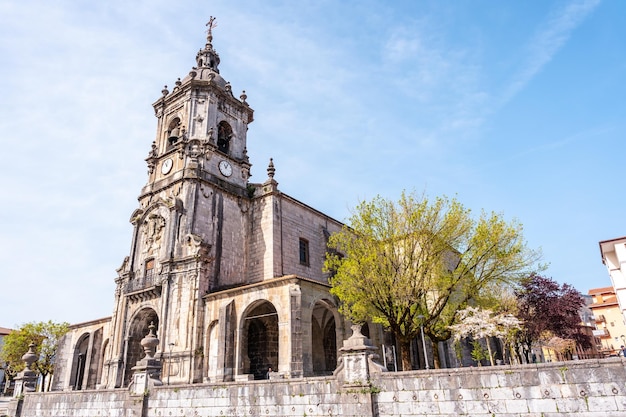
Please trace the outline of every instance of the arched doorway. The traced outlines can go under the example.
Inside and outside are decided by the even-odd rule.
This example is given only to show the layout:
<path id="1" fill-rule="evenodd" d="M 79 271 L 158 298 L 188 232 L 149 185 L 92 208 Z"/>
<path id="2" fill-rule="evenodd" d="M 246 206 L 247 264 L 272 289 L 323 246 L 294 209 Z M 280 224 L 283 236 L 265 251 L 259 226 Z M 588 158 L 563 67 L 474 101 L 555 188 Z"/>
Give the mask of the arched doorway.
<path id="1" fill-rule="evenodd" d="M 140 343 L 143 338 L 148 334 L 149 330 L 148 326 L 152 323 L 155 325 L 155 334 L 158 330 L 159 326 L 159 320 L 155 311 L 150 308 L 144 308 L 136 313 L 129 326 L 126 345 L 126 355 L 124 379 L 124 386 L 128 386 L 132 378 L 132 367 L 134 367 L 138 361 L 142 359 L 144 355 L 144 350 Z"/>
<path id="2" fill-rule="evenodd" d="M 261 301 L 250 309 L 248 313 L 244 315 L 242 326 L 241 347 L 242 352 L 241 357 L 243 361 L 243 373 L 248 374 L 253 374 L 255 379 L 266 379 L 269 367 L 276 371 L 278 367 L 278 344 L 279 336 L 277 311 L 271 303 L 267 301 Z"/>
<path id="3" fill-rule="evenodd" d="M 80 338 L 74 350 L 74 357 L 70 382 L 71 388 L 74 390 L 81 390 L 83 386 L 83 383 L 89 343 L 89 334 L 83 334 Z"/>
<path id="4" fill-rule="evenodd" d="M 313 309 L 311 321 L 312 366 L 314 375 L 327 375 L 332 374 L 337 365 L 336 323 L 333 312 L 327 303 L 320 301 L 315 304 Z"/>

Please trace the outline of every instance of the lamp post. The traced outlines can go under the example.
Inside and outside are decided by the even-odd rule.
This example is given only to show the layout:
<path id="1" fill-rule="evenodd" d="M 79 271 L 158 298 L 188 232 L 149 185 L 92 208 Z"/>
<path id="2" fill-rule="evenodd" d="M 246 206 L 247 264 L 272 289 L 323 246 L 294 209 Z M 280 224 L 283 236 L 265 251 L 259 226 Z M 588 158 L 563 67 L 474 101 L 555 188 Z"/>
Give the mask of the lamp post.
<path id="1" fill-rule="evenodd" d="M 169 350 L 168 370 L 167 375 L 167 385 L 170 385 L 171 363 L 172 365 L 172 350 L 175 343 L 171 342 L 168 344 Z"/>
<path id="2" fill-rule="evenodd" d="M 419 315 L 416 317 L 420 319 L 420 329 L 424 355 L 425 363 L 425 369 L 429 370 L 429 365 L 427 353 L 426 348 L 425 337 L 424 339 L 423 322 L 424 317 L 423 315 Z"/>

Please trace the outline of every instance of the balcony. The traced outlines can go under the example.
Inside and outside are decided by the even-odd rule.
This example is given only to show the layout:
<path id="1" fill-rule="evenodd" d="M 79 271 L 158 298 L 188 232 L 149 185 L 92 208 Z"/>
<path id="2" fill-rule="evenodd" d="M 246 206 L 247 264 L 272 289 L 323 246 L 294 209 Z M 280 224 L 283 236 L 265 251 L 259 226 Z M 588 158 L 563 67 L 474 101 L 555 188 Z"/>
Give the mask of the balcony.
<path id="1" fill-rule="evenodd" d="M 153 269 L 148 269 L 143 277 L 136 277 L 130 280 L 126 285 L 124 293 L 132 299 L 142 299 L 153 298 L 159 296 L 161 292 L 161 284 L 158 280 L 158 276 Z"/>
<path id="2" fill-rule="evenodd" d="M 610 337 L 610 334 L 608 330 L 606 329 L 594 329 L 592 332 L 594 337 L 604 338 L 609 337 Z"/>

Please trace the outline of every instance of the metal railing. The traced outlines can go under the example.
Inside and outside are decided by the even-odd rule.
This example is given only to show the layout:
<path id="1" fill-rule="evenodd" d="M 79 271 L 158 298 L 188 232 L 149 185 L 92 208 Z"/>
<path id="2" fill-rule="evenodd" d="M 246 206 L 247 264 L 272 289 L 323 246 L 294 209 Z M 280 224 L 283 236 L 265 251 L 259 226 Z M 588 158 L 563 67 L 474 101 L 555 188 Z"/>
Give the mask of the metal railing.
<path id="1" fill-rule="evenodd" d="M 136 277 L 132 279 L 127 283 L 126 288 L 126 293 L 138 291 L 147 288 L 152 287 L 157 285 L 157 274 L 155 274 L 153 269 L 145 271 L 144 277 Z"/>

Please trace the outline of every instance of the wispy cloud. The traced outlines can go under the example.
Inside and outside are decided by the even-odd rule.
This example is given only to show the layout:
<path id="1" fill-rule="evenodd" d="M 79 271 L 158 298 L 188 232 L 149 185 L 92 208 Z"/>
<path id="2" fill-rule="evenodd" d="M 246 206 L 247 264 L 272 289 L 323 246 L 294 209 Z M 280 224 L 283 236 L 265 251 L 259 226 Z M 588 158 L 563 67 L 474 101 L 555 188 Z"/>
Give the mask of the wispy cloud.
<path id="1" fill-rule="evenodd" d="M 570 3 L 562 9 L 558 10 L 539 29 L 529 42 L 527 48 L 528 54 L 520 70 L 516 73 L 501 97 L 499 105 L 503 105 L 516 95 L 550 62 L 554 56 L 568 40 L 574 31 L 593 11 L 599 4 L 601 0 L 578 0 Z"/>

